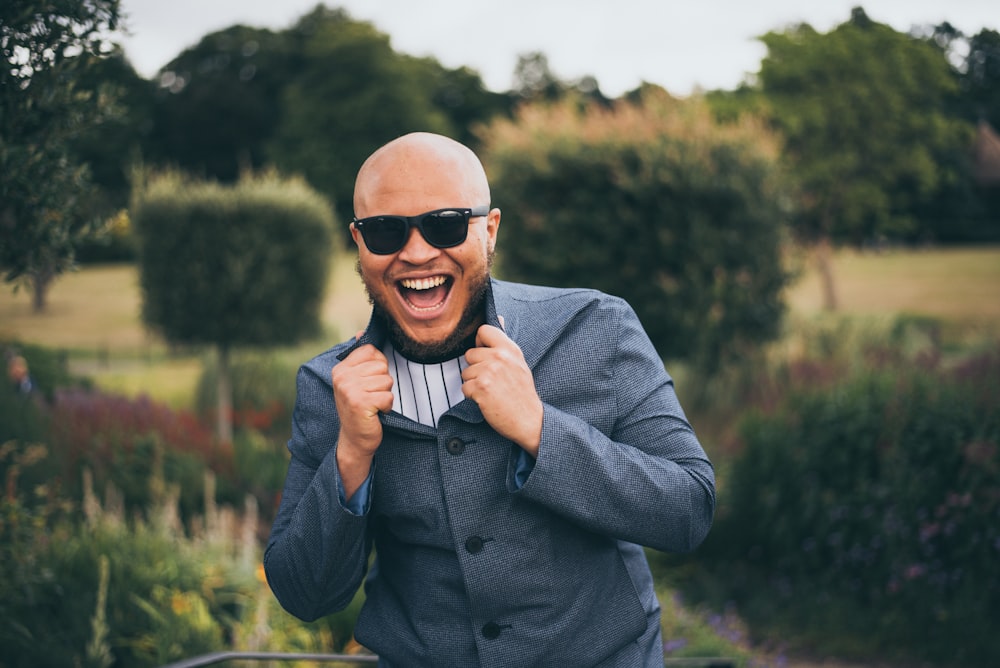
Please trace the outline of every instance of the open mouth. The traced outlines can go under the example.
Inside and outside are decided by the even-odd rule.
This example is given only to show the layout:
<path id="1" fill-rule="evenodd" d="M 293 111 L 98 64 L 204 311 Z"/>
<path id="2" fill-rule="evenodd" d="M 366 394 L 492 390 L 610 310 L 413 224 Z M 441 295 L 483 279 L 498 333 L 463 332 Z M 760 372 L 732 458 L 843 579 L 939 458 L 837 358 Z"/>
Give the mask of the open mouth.
<path id="1" fill-rule="evenodd" d="M 441 308 L 446 301 L 452 284 L 452 279 L 442 275 L 410 279 L 404 279 L 398 282 L 398 292 L 406 303 L 414 310 L 420 312 L 428 312 Z"/>

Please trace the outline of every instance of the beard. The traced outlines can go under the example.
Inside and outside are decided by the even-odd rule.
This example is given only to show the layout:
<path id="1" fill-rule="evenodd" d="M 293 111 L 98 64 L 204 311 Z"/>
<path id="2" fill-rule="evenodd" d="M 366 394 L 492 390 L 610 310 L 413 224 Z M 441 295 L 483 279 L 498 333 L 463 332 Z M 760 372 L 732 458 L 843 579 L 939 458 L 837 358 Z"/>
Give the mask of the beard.
<path id="1" fill-rule="evenodd" d="M 423 364 L 438 363 L 459 357 L 475 344 L 476 330 L 485 319 L 485 302 L 490 283 L 490 278 L 495 252 L 491 251 L 488 256 L 486 270 L 480 275 L 475 277 L 470 284 L 470 297 L 457 326 L 446 338 L 437 342 L 423 343 L 416 341 L 407 335 L 401 326 L 391 318 L 380 294 L 370 287 L 361 269 L 360 258 L 356 264 L 356 269 L 364 284 L 368 299 L 372 305 L 374 315 L 385 324 L 389 339 L 396 351 L 411 361 Z"/>

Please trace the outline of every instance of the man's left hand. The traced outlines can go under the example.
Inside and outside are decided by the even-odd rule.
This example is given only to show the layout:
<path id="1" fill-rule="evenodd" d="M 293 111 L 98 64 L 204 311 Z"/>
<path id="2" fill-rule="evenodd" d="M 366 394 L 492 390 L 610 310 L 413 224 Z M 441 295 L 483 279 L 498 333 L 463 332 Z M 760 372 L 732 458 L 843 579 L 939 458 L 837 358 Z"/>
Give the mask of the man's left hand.
<path id="1" fill-rule="evenodd" d="M 541 436 L 544 408 L 535 388 L 532 374 L 519 347 L 499 328 L 489 325 L 483 325 L 477 330 L 476 347 L 467 351 L 466 358 L 469 365 L 462 373 L 464 395 L 478 404 L 487 422 L 501 435 L 516 443 L 534 457 L 537 457 Z"/>

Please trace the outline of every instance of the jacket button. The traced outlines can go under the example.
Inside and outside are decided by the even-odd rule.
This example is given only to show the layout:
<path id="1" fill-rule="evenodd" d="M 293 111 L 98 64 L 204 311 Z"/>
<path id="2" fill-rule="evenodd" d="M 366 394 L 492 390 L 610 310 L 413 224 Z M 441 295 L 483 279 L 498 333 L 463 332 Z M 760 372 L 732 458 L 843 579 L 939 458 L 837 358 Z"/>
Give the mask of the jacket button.
<path id="1" fill-rule="evenodd" d="M 465 443 L 460 438 L 452 437 L 446 441 L 446 448 L 449 453 L 453 455 L 461 455 L 465 449 Z"/>
<path id="2" fill-rule="evenodd" d="M 484 542 L 482 538 L 478 536 L 471 536 L 466 540 L 465 545 L 466 550 L 470 553 L 473 554 L 479 553 L 483 548 Z"/>
<path id="3" fill-rule="evenodd" d="M 482 634 L 484 638 L 492 640 L 498 638 L 502 631 L 502 627 L 494 622 L 489 622 L 482 627 Z"/>

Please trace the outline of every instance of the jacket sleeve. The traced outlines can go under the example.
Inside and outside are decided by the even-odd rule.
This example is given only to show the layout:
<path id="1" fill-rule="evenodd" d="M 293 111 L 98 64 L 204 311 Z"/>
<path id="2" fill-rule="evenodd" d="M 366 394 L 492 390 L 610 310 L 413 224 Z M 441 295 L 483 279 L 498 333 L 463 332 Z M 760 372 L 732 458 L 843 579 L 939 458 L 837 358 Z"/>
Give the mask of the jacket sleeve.
<path id="1" fill-rule="evenodd" d="M 614 416 L 610 429 L 601 430 L 589 423 L 584 415 L 573 415 L 546 402 L 539 453 L 533 469 L 518 493 L 541 504 L 595 533 L 669 552 L 687 552 L 696 548 L 709 532 L 715 509 L 714 469 L 682 411 L 671 380 L 632 308 L 617 300 L 617 340 L 606 360 L 593 360 L 611 367 L 600 371 L 610 377 Z M 586 384 L 579 384 L 580 392 L 588 391 Z"/>
<path id="2" fill-rule="evenodd" d="M 331 389 L 311 369 L 303 367 L 298 374 L 296 403 L 292 423 L 292 436 L 288 445 L 291 457 L 281 501 L 264 556 L 264 569 L 271 589 L 283 607 L 298 618 L 310 621 L 344 608 L 350 603 L 365 576 L 371 544 L 368 532 L 368 516 L 354 514 L 343 505 L 339 490 L 341 486 L 336 459 L 336 439 L 339 429 Z"/>

